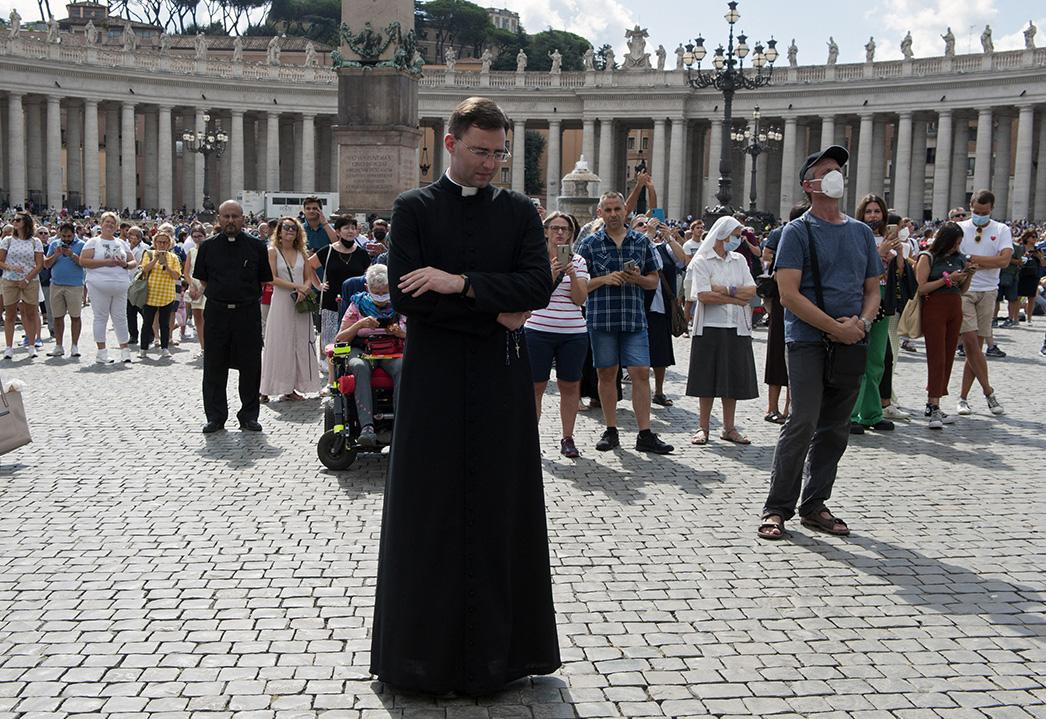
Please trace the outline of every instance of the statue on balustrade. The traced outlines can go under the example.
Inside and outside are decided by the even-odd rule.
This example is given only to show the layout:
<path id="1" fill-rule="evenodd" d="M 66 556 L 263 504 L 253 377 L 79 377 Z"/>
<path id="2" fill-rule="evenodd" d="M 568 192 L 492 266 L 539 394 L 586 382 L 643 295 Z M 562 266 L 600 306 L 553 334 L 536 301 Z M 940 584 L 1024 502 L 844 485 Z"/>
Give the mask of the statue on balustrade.
<path id="1" fill-rule="evenodd" d="M 454 72 L 457 58 L 455 49 L 452 45 L 445 50 L 444 56 L 447 72 Z"/>
<path id="2" fill-rule="evenodd" d="M 243 44 L 242 39 L 239 35 L 234 38 L 232 62 L 239 64 L 243 63 Z"/>
<path id="3" fill-rule="evenodd" d="M 874 40 L 874 37 L 870 37 L 869 42 L 865 45 L 866 55 L 866 62 L 871 64 L 874 60 L 874 56 L 876 48 L 876 44 Z"/>
<path id="4" fill-rule="evenodd" d="M 124 52 L 134 52 L 137 47 L 137 36 L 133 29 L 130 21 L 125 23 L 122 38 L 123 45 L 122 46 Z"/>
<path id="5" fill-rule="evenodd" d="M 161 56 L 166 56 L 169 54 L 171 43 L 171 37 L 168 33 L 162 32 L 159 37 L 159 52 Z"/>
<path id="6" fill-rule="evenodd" d="M 1035 48 L 1035 41 L 1034 39 L 1037 32 L 1037 26 L 1029 19 L 1029 25 L 1024 31 L 1025 49 L 1031 50 Z"/>
<path id="7" fill-rule="evenodd" d="M 903 55 L 906 60 L 911 60 L 914 55 L 912 48 L 913 41 L 912 36 L 909 30 L 901 43 L 900 48 Z"/>
<path id="8" fill-rule="evenodd" d="M 194 59 L 202 62 L 207 60 L 209 51 L 205 37 L 202 32 L 198 32 L 194 38 Z"/>
<path id="9" fill-rule="evenodd" d="M 591 46 L 586 49 L 582 59 L 584 70 L 586 71 L 590 71 L 594 69 L 594 51 Z"/>
<path id="10" fill-rule="evenodd" d="M 281 40 L 281 36 L 275 34 L 270 40 L 267 46 L 266 57 L 267 55 L 267 63 L 272 66 L 280 66 L 280 55 L 281 49 L 280 44 Z"/>
<path id="11" fill-rule="evenodd" d="M 676 59 L 676 63 L 675 70 L 683 70 L 685 66 L 684 59 L 685 49 L 681 42 L 675 51 Z"/>
<path id="12" fill-rule="evenodd" d="M 562 57 L 557 48 L 547 55 L 551 60 L 550 74 L 556 75 L 561 74 L 561 69 Z"/>
<path id="13" fill-rule="evenodd" d="M 955 37 L 949 25 L 946 30 L 946 34 L 940 37 L 945 41 L 945 51 L 944 53 L 946 57 L 951 57 L 955 55 Z"/>
<path id="14" fill-rule="evenodd" d="M 664 71 L 666 62 L 667 53 L 663 45 L 660 43 L 655 53 L 657 60 L 657 71 Z"/>
<path id="15" fill-rule="evenodd" d="M 486 74 L 490 72 L 493 59 L 493 56 L 489 48 L 490 47 L 484 49 L 480 59 L 481 61 L 481 73 Z"/>
<path id="16" fill-rule="evenodd" d="M 9 26 L 8 33 L 9 37 L 14 38 L 18 33 L 20 31 L 21 17 L 16 8 L 12 8 L 9 14 Z"/>
<path id="17" fill-rule="evenodd" d="M 986 54 L 990 54 L 994 52 L 994 46 L 992 38 L 992 31 L 990 25 L 986 25 L 985 29 L 981 36 L 982 51 Z"/>
<path id="18" fill-rule="evenodd" d="M 528 59 L 527 55 L 521 47 L 517 54 L 516 59 L 516 72 L 519 73 L 524 72 L 526 68 Z"/>
<path id="19" fill-rule="evenodd" d="M 609 72 L 614 70 L 616 65 L 615 55 L 612 47 L 607 46 L 603 53 L 603 57 L 605 62 L 605 71 Z"/>
<path id="20" fill-rule="evenodd" d="M 836 65 L 838 60 L 839 48 L 831 35 L 828 42 L 828 56 L 826 64 L 832 66 Z"/>
<path id="21" fill-rule="evenodd" d="M 797 66 L 797 55 L 798 49 L 794 38 L 793 38 L 787 50 L 787 55 L 789 66 L 793 68 Z"/>
<path id="22" fill-rule="evenodd" d="M 647 29 L 642 28 L 637 24 L 632 30 L 626 30 L 625 34 L 629 51 L 623 60 L 622 70 L 651 69 L 650 58 L 650 54 L 645 52 L 646 39 L 649 35 Z"/>
<path id="23" fill-rule="evenodd" d="M 86 44 L 91 45 L 96 44 L 98 36 L 98 31 L 91 20 L 89 20 L 85 27 L 84 32 Z"/>
<path id="24" fill-rule="evenodd" d="M 310 67 L 316 67 L 319 63 L 318 56 L 313 42 L 310 40 L 306 42 L 305 51 L 305 66 Z"/>
<path id="25" fill-rule="evenodd" d="M 61 40 L 59 34 L 59 26 L 57 20 L 52 16 L 47 25 L 48 29 L 46 41 L 53 44 L 58 44 Z"/>

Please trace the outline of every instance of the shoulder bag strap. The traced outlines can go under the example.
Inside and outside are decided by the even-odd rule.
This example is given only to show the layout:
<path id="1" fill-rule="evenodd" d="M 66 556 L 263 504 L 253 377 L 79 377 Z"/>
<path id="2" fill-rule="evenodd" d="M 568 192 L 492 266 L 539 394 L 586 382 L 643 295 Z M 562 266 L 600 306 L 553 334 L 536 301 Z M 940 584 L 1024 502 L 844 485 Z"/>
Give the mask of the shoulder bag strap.
<path id="1" fill-rule="evenodd" d="M 817 252 L 814 240 L 812 224 L 804 214 L 803 221 L 807 231 L 808 245 L 815 292 L 819 308 L 824 312 L 825 308 L 824 297 Z"/>
<path id="2" fill-rule="evenodd" d="M 331 255 L 334 251 L 332 243 L 328 245 L 328 253 L 324 263 L 324 275 L 323 282 L 329 284 L 327 278 L 327 269 Z M 325 290 L 320 290 L 319 307 L 322 308 L 323 304 L 323 299 Z M 304 280 L 304 267 L 303 269 L 303 282 Z"/>

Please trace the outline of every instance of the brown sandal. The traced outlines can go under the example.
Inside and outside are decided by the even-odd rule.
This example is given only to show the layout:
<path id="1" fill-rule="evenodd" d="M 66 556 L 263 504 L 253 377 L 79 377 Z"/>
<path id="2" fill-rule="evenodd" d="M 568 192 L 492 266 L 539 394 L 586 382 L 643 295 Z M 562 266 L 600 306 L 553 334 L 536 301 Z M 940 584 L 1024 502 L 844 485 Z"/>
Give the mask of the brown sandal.
<path id="1" fill-rule="evenodd" d="M 706 445 L 708 442 L 709 434 L 706 429 L 699 429 L 693 436 L 691 440 L 691 445 Z"/>
<path id="2" fill-rule="evenodd" d="M 736 428 L 732 428 L 729 430 L 724 431 L 721 435 L 721 439 L 740 445 L 750 445 L 751 441 L 745 436 L 739 433 Z"/>
<path id="3" fill-rule="evenodd" d="M 784 538 L 785 534 L 784 521 L 776 522 L 768 521 L 764 518 L 757 531 L 757 535 L 762 539 L 776 541 Z"/>
<path id="4" fill-rule="evenodd" d="M 825 506 L 815 512 L 806 515 L 801 518 L 801 525 L 805 527 L 836 536 L 847 536 L 851 533 L 843 519 L 834 516 Z M 841 525 L 842 529 L 835 528 Z"/>

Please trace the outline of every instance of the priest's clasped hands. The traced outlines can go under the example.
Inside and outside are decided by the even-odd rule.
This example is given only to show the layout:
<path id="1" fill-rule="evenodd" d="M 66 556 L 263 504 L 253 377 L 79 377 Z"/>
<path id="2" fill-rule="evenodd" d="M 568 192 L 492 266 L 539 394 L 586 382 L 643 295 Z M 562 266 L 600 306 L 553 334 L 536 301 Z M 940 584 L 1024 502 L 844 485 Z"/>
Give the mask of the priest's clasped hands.
<path id="1" fill-rule="evenodd" d="M 418 297 L 430 290 L 440 294 L 455 295 L 461 295 L 465 288 L 465 279 L 463 275 L 449 273 L 433 267 L 424 267 L 412 271 L 402 276 L 398 286 L 401 291 L 414 297 Z M 514 331 L 519 329 L 530 315 L 530 312 L 515 312 L 513 313 L 499 313 L 497 319 L 498 323 L 510 330 Z"/>

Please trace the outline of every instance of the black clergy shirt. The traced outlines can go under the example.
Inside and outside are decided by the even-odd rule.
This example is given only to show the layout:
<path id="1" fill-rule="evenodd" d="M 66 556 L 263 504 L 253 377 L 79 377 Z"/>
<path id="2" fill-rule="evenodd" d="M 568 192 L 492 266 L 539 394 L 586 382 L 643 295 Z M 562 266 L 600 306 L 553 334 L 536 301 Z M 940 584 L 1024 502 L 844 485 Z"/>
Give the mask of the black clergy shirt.
<path id="1" fill-rule="evenodd" d="M 240 304 L 260 300 L 261 285 L 273 279 L 265 243 L 257 237 L 241 231 L 233 239 L 219 233 L 199 246 L 193 268 L 193 278 L 206 283 L 205 296 L 211 301 Z"/>

